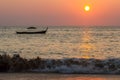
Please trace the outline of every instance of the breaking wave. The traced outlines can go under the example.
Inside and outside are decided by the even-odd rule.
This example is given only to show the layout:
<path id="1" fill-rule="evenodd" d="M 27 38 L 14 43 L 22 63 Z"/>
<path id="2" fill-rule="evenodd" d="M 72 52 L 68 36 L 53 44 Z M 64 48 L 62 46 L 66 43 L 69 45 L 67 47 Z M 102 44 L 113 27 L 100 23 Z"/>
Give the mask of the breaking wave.
<path id="1" fill-rule="evenodd" d="M 120 72 L 120 59 L 108 59 L 104 60 L 94 59 L 82 59 L 84 58 L 79 59 L 75 58 L 70 58 L 72 59 L 66 59 L 52 60 L 53 59 L 45 60 L 44 66 L 45 64 L 44 68 L 39 67 L 38 69 L 35 69 L 31 71 L 40 72 L 47 72 L 60 73 L 64 73 L 75 74 L 73 73 L 78 74 L 119 74 Z"/>
<path id="2" fill-rule="evenodd" d="M 59 73 L 76 74 L 120 74 L 120 59 L 118 58 L 100 60 L 102 59 L 93 59 L 77 58 L 72 58 L 56 59 L 43 59 L 38 57 L 33 59 L 27 59 L 23 58 L 18 55 L 13 55 L 15 56 L 11 57 L 8 55 L 0 55 L 0 72 L 32 72 L 49 73 Z"/>

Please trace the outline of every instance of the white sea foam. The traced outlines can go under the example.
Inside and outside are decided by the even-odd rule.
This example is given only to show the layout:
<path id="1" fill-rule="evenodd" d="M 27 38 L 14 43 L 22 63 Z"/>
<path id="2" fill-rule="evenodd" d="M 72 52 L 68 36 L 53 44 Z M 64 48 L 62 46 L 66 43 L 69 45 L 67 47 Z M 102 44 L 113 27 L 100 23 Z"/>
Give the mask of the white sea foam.
<path id="1" fill-rule="evenodd" d="M 119 74 L 120 72 L 120 59 L 108 59 L 104 60 L 92 59 L 79 59 L 75 58 L 77 59 L 66 59 L 56 60 L 56 62 L 55 61 L 53 66 L 53 61 L 51 60 L 47 60 L 46 65 L 44 69 L 40 69 L 42 68 L 32 70 L 32 71 L 39 72 L 44 72 L 49 73 L 47 72 L 62 73 L 79 73 L 83 74 L 81 73 L 92 74 L 96 73 L 99 74 Z M 58 63 L 57 61 L 61 62 L 62 63 Z"/>

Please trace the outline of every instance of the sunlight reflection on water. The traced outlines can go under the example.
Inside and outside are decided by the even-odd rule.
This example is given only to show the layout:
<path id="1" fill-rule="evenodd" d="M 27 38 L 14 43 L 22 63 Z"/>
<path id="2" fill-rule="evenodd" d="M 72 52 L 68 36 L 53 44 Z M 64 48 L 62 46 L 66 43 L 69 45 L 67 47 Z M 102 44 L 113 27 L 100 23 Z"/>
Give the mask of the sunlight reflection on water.
<path id="1" fill-rule="evenodd" d="M 93 40 L 93 36 L 89 34 L 91 33 L 87 32 L 91 30 L 87 29 L 89 28 L 85 28 L 83 33 L 82 34 L 82 38 L 81 36 L 82 43 L 79 45 L 81 53 L 85 53 L 83 54 L 83 58 L 90 58 L 90 55 L 88 55 L 92 52 L 91 51 L 95 50 L 95 45 L 90 42 Z"/>

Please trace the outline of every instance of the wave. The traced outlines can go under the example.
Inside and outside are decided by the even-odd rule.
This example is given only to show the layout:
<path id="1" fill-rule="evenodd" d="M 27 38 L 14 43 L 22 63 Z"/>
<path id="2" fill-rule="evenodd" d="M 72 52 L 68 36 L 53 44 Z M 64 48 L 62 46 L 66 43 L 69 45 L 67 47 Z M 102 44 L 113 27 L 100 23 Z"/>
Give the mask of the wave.
<path id="1" fill-rule="evenodd" d="M 45 72 L 45 73 L 49 72 L 52 73 L 50 72 L 55 73 L 65 73 L 69 74 L 67 73 L 72 74 L 119 74 L 120 72 L 120 59 L 108 59 L 104 60 L 94 59 L 86 59 L 82 58 L 80 59 L 76 58 L 72 58 L 70 59 L 66 59 L 52 60 L 48 59 L 50 60 L 46 60 L 46 64 L 43 65 L 45 65 L 44 69 L 42 68 L 32 70 L 32 71 L 39 72 Z"/>
<path id="2" fill-rule="evenodd" d="M 72 58 L 56 59 L 43 59 L 38 57 L 33 59 L 27 59 L 23 58 L 18 55 L 13 55 L 15 56 L 11 57 L 8 55 L 0 55 L 0 72 L 32 72 L 49 73 L 59 73 L 76 74 L 120 74 L 120 60 L 119 58 L 107 59 L 102 60 L 100 59 L 94 59 L 92 58 L 93 59 L 77 58 Z"/>

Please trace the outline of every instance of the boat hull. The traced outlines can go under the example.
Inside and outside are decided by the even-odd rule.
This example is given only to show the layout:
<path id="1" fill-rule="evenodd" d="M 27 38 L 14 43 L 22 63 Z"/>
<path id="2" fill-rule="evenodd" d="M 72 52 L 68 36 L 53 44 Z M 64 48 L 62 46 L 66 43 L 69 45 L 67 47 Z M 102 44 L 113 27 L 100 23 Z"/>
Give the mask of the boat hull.
<path id="1" fill-rule="evenodd" d="M 16 31 L 16 34 L 45 34 L 47 32 L 48 28 L 47 26 L 46 30 L 40 31 Z"/>
<path id="2" fill-rule="evenodd" d="M 45 31 L 40 31 L 36 32 L 15 32 L 18 34 L 45 34 L 47 32 Z"/>

